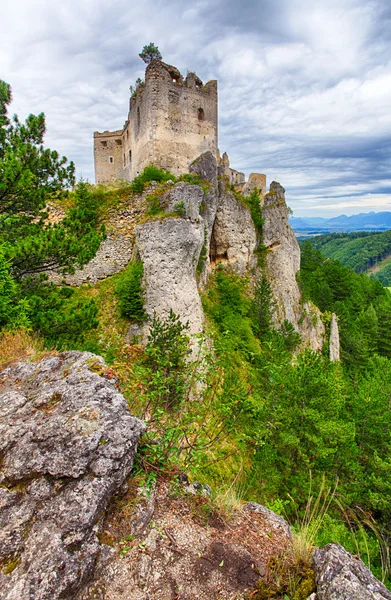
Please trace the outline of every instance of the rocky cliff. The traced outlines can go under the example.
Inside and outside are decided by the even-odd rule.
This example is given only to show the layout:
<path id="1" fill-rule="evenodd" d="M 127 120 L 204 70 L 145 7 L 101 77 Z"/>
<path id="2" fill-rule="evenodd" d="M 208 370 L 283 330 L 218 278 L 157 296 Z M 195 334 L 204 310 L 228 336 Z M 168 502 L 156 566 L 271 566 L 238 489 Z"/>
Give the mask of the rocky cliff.
<path id="1" fill-rule="evenodd" d="M 93 282 L 119 271 L 135 256 L 140 256 L 144 266 L 145 311 L 150 316 L 156 314 L 163 318 L 172 310 L 185 322 L 189 322 L 191 334 L 199 334 L 204 328 L 204 318 L 199 291 L 207 285 L 208 279 L 217 264 L 225 265 L 240 275 L 249 277 L 253 280 L 259 275 L 257 249 L 261 243 L 265 250 L 265 270 L 275 301 L 274 321 L 278 328 L 288 320 L 300 335 L 303 347 L 307 346 L 316 351 L 321 351 L 325 341 L 325 329 L 320 311 L 310 303 L 303 303 L 296 278 L 300 267 L 300 249 L 288 219 L 289 212 L 285 200 L 285 190 L 279 183 L 272 182 L 269 193 L 260 195 L 263 220 L 262 235 L 255 227 L 249 206 L 244 197 L 223 178 L 219 179 L 216 160 L 210 151 L 198 158 L 190 167 L 191 175 L 199 180 L 191 183 L 183 181 L 168 184 L 160 200 L 162 209 L 156 217 L 148 215 L 146 196 L 156 193 L 156 183 L 139 196 L 130 199 L 125 208 L 109 218 L 109 235 L 96 256 L 84 269 L 67 278 L 68 284 L 79 285 L 83 282 Z M 330 356 L 332 360 L 338 360 L 338 326 L 333 320 L 331 328 Z M 142 332 L 136 327 L 134 333 L 146 333 L 146 326 Z"/>
<path id="2" fill-rule="evenodd" d="M 131 470 L 139 438 L 145 428 L 144 424 L 129 413 L 125 400 L 117 390 L 115 381 L 101 358 L 89 353 L 69 352 L 48 357 L 37 364 L 29 362 L 15 364 L 0 372 L 0 600 L 54 600 L 58 598 L 71 598 L 91 575 L 101 549 L 99 538 L 105 510 L 111 497 L 118 491 Z"/>
<path id="3" fill-rule="evenodd" d="M 293 324 L 295 328 L 301 335 L 303 344 L 315 351 L 321 351 L 324 342 L 325 330 L 320 311 L 312 304 L 302 302 L 300 289 L 296 278 L 300 267 L 300 248 L 294 233 L 289 224 L 289 212 L 285 199 L 285 190 L 278 182 L 271 182 L 269 193 L 265 195 L 262 213 L 264 218 L 263 233 L 263 243 L 266 249 L 265 262 L 266 273 L 276 302 L 276 309 L 274 316 L 277 325 L 281 325 L 286 320 Z"/>

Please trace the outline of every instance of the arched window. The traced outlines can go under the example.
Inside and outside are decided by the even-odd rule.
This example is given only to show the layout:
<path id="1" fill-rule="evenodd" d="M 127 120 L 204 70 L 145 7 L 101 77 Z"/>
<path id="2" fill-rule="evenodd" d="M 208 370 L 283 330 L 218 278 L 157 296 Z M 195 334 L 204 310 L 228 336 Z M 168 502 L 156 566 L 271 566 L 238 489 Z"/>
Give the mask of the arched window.
<path id="1" fill-rule="evenodd" d="M 198 119 L 199 121 L 203 121 L 205 118 L 205 114 L 203 108 L 199 108 L 198 111 Z"/>

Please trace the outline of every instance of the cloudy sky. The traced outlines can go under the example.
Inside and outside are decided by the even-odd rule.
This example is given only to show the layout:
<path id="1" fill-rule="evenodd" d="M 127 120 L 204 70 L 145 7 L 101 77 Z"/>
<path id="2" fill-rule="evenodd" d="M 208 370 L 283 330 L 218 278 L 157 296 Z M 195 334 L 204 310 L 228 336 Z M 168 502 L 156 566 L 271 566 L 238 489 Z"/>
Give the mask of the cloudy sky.
<path id="1" fill-rule="evenodd" d="M 387 0 L 203 0 L 187 3 L 182 0 L 27 0 L 3 1 L 0 46 L 0 77 L 12 84 L 14 100 L 10 111 L 24 117 L 31 112 L 45 112 L 47 120 L 47 144 L 76 162 L 79 175 L 94 181 L 92 135 L 95 130 L 119 129 L 126 119 L 130 84 L 144 75 L 144 65 L 138 55 L 144 45 L 152 41 L 158 45 L 165 61 L 176 66 L 185 74 L 187 69 L 196 71 L 203 81 L 219 79 L 219 148 L 229 154 L 232 167 L 247 172 L 266 172 L 269 182 L 276 179 L 286 187 L 288 202 L 296 216 L 330 216 L 391 209 L 391 3 Z"/>

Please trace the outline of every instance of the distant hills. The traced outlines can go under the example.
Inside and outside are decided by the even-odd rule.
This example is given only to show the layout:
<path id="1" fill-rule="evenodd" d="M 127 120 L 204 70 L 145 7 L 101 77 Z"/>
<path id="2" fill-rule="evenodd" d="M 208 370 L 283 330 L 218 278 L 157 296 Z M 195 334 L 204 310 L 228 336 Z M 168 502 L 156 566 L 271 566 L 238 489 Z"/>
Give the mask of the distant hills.
<path id="1" fill-rule="evenodd" d="M 391 228 L 391 212 L 370 212 L 368 213 L 362 213 L 350 216 L 342 215 L 333 218 L 311 217 L 291 217 L 290 223 L 297 235 L 301 233 L 305 235 L 318 234 L 333 232 L 375 231 L 385 231 Z"/>
<path id="2" fill-rule="evenodd" d="M 300 243 L 310 243 L 314 249 L 319 250 L 323 256 L 336 260 L 360 273 L 366 273 L 372 277 L 379 280 L 386 286 L 391 286 L 391 230 L 386 231 L 368 232 L 331 233 L 309 237 L 307 242 L 304 237 Z"/>

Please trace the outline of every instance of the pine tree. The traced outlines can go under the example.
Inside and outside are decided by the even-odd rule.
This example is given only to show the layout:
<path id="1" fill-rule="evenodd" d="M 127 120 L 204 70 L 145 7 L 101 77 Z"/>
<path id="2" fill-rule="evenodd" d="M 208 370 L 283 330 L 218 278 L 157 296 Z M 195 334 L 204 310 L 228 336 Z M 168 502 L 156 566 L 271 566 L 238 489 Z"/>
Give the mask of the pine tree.
<path id="1" fill-rule="evenodd" d="M 47 283 L 47 274 L 54 270 L 71 273 L 93 258 L 104 236 L 103 230 L 98 230 L 98 205 L 87 184 L 80 183 L 73 194 L 73 203 L 65 219 L 59 224 L 51 224 L 48 217 L 47 206 L 48 201 L 61 199 L 75 183 L 75 165 L 54 151 L 44 148 L 45 118 L 43 114 L 29 115 L 23 124 L 16 115 L 9 120 L 7 112 L 11 99 L 11 88 L 6 82 L 0 81 L 0 243 L 2 247 L 3 284 L 14 297 L 14 302 L 23 308 L 36 329 L 42 330 L 40 323 L 45 323 L 44 331 L 50 332 L 70 330 L 68 326 L 72 320 L 72 331 L 80 330 L 88 324 L 96 325 L 94 318 L 96 311 L 89 303 L 82 303 L 72 308 L 72 317 L 66 317 L 65 302 L 73 291 L 64 292 Z M 17 324 L 16 313 L 7 312 L 8 318 L 3 320 L 2 325 L 13 326 Z"/>
<path id="2" fill-rule="evenodd" d="M 143 47 L 142 51 L 139 55 L 146 64 L 150 64 L 152 61 L 157 60 L 162 60 L 162 56 L 158 48 L 155 44 L 151 42 Z"/>

